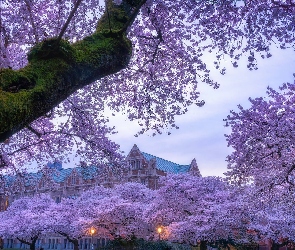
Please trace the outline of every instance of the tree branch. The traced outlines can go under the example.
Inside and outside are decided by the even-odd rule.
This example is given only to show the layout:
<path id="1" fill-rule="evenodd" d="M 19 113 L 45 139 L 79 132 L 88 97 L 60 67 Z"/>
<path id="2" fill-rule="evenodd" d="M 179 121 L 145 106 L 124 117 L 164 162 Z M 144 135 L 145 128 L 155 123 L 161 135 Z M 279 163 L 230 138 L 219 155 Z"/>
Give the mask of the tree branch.
<path id="1" fill-rule="evenodd" d="M 61 231 L 57 231 L 57 233 L 67 238 L 68 241 L 74 244 L 77 243 L 78 243 L 78 239 L 82 238 L 81 237 L 73 238 L 68 235 L 68 234 Z"/>
<path id="2" fill-rule="evenodd" d="M 34 134 L 40 139 L 42 135 L 41 133 L 36 130 L 30 125 L 26 126 L 26 128 L 32 132 Z"/>
<path id="3" fill-rule="evenodd" d="M 66 22 L 62 28 L 56 42 L 57 44 L 58 45 L 68 26 L 71 20 L 78 8 L 82 0 L 77 0 L 77 2 L 75 3 L 74 7 L 69 16 Z"/>
<path id="4" fill-rule="evenodd" d="M 17 240 L 18 240 L 24 244 L 29 245 L 33 244 L 31 243 L 33 242 L 29 242 L 25 240 L 18 237 L 17 236 Z"/>
<path id="5" fill-rule="evenodd" d="M 130 17 L 121 30 L 122 33 L 127 31 L 128 27 L 130 27 L 134 21 L 139 12 L 140 8 L 146 3 L 146 0 L 141 0 L 135 8 L 131 14 Z"/>
<path id="6" fill-rule="evenodd" d="M 96 28 L 96 32 L 80 41 L 70 44 L 62 39 L 57 47 L 55 46 L 57 39 L 52 38 L 39 43 L 33 47 L 28 55 L 29 64 L 24 68 L 17 71 L 9 69 L 4 69 L 0 70 L 0 142 L 3 142 L 15 133 L 22 129 L 36 119 L 46 114 L 61 102 L 76 91 L 91 83 L 104 77 L 115 73 L 127 67 L 132 53 L 132 46 L 125 33 L 126 27 L 132 24 L 132 21 L 138 13 L 144 1 L 123 1 L 121 5 L 114 5 L 112 0 L 107 0 L 108 10 L 110 18 L 104 13 L 98 23 Z M 109 31 L 109 22 L 111 22 L 112 32 Z"/>
<path id="7" fill-rule="evenodd" d="M 24 0 L 25 3 L 28 11 L 29 13 L 30 20 L 32 27 L 35 38 L 35 43 L 38 43 L 39 39 L 35 23 L 34 24 L 34 20 L 32 14 L 32 9 L 29 2 L 27 1 L 29 0 Z"/>

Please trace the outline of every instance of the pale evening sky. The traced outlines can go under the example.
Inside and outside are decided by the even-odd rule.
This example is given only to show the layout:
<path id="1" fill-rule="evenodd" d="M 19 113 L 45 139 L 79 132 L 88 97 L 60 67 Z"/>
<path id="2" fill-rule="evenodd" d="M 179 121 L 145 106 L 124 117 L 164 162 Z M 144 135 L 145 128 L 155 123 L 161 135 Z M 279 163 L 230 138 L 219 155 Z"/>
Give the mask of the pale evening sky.
<path id="1" fill-rule="evenodd" d="M 147 134 L 136 137 L 133 135 L 140 130 L 136 122 L 130 122 L 124 117 L 119 115 L 111 118 L 111 125 L 115 125 L 119 133 L 111 138 L 121 145 L 121 149 L 127 154 L 135 143 L 141 151 L 172 161 L 179 164 L 189 164 L 193 158 L 196 158 L 200 170 L 203 176 L 213 175 L 220 176 L 226 171 L 227 165 L 225 160 L 227 155 L 232 151 L 227 145 L 224 134 L 230 132 L 230 128 L 225 128 L 223 120 L 229 113 L 231 109 L 237 110 L 237 105 L 240 104 L 245 107 L 249 107 L 248 97 L 255 97 L 266 96 L 266 87 L 270 86 L 276 89 L 284 82 L 292 82 L 294 79 L 295 52 L 291 50 L 285 50 L 275 49 L 272 51 L 273 57 L 258 61 L 258 70 L 254 71 L 249 71 L 246 67 L 246 63 L 240 63 L 239 68 L 233 68 L 230 62 L 224 62 L 227 66 L 227 72 L 224 76 L 214 69 L 213 78 L 220 83 L 220 88 L 215 90 L 204 84 L 200 84 L 201 98 L 205 100 L 206 104 L 203 108 L 191 107 L 186 115 L 177 117 L 176 122 L 180 128 L 177 130 L 172 130 L 171 136 L 166 133 L 153 137 Z M 207 57 L 208 67 L 213 65 L 212 57 Z"/>

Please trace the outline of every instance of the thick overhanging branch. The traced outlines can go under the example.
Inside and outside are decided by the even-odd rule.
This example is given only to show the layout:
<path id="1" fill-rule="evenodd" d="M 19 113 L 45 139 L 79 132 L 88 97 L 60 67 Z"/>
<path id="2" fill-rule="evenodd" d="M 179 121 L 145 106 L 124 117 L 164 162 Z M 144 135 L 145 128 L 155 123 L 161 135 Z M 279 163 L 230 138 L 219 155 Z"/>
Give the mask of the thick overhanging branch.
<path id="1" fill-rule="evenodd" d="M 126 28 L 126 24 L 130 25 L 139 11 L 138 6 L 142 6 L 145 1 L 124 1 L 119 5 L 114 5 L 112 1 L 108 0 L 107 3 L 109 14 L 105 13 L 98 22 L 96 32 L 80 41 L 70 45 L 67 41 L 62 40 L 56 45 L 57 38 L 52 38 L 44 41 L 33 47 L 28 55 L 29 62 L 27 66 L 17 71 L 9 69 L 4 69 L 0 70 L 0 142 L 3 142 L 12 135 L 28 125 L 33 121 L 47 113 L 77 90 L 82 88 L 87 85 L 108 75 L 113 74 L 123 69 L 128 65 L 132 52 L 132 46 L 125 33 Z"/>

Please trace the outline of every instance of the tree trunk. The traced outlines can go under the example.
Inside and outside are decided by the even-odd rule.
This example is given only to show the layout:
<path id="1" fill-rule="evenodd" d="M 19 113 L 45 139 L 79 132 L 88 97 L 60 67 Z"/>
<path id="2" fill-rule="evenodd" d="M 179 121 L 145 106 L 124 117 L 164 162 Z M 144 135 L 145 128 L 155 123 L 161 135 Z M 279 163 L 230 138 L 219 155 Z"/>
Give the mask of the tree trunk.
<path id="1" fill-rule="evenodd" d="M 67 238 L 67 240 L 73 244 L 74 246 L 74 250 L 79 250 L 79 239 L 77 238 L 72 238 L 67 234 L 63 232 L 60 231 L 56 232 L 63 236 Z"/>
<path id="2" fill-rule="evenodd" d="M 35 245 L 37 240 L 39 236 L 39 235 L 39 234 L 32 237 L 31 238 L 32 241 L 30 242 L 23 239 L 17 237 L 18 240 L 24 244 L 29 245 L 30 250 L 35 250 Z"/>
<path id="3" fill-rule="evenodd" d="M 34 243 L 30 244 L 30 250 L 35 250 L 35 243 L 33 244 Z"/>
<path id="4" fill-rule="evenodd" d="M 201 241 L 200 244 L 200 250 L 207 250 L 207 242 L 205 241 Z"/>
<path id="5" fill-rule="evenodd" d="M 96 32 L 80 41 L 70 44 L 63 40 L 57 43 L 57 38 L 45 40 L 33 47 L 28 55 L 29 64 L 24 68 L 17 71 L 10 69 L 4 69 L 0 70 L 0 142 L 4 142 L 12 135 L 20 130 L 38 118 L 44 115 L 77 90 L 108 75 L 114 74 L 127 66 L 131 57 L 132 51 L 132 46 L 125 33 L 127 27 L 131 25 L 139 10 L 146 0 L 141 0 L 133 1 L 123 0 L 122 5 L 114 5 L 113 0 L 107 0 L 108 12 L 104 14 L 98 22 Z"/>
<path id="6" fill-rule="evenodd" d="M 281 246 L 281 244 L 273 242 L 271 246 L 271 250 L 279 250 L 279 249 Z"/>
<path id="7" fill-rule="evenodd" d="M 79 250 L 79 244 L 78 239 L 74 239 L 74 240 L 70 242 L 72 242 L 74 246 L 74 250 Z"/>

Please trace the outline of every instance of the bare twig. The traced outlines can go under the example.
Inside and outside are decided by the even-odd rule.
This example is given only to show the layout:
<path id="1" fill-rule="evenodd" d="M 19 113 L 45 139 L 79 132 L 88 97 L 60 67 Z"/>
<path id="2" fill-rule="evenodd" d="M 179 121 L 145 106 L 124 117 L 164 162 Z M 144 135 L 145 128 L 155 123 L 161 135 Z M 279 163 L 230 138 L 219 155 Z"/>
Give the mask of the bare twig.
<path id="1" fill-rule="evenodd" d="M 28 10 L 31 24 L 32 26 L 35 39 L 35 43 L 38 43 L 39 42 L 39 38 L 38 36 L 36 27 L 33 19 L 32 10 L 30 3 L 29 4 L 28 0 L 26 0 L 24 1 Z"/>
<path id="2" fill-rule="evenodd" d="M 77 0 L 77 1 L 74 6 L 74 7 L 71 12 L 66 22 L 62 28 L 56 42 L 56 45 L 58 45 L 68 26 L 75 13 L 78 8 L 78 7 L 82 1 L 83 0 Z"/>

